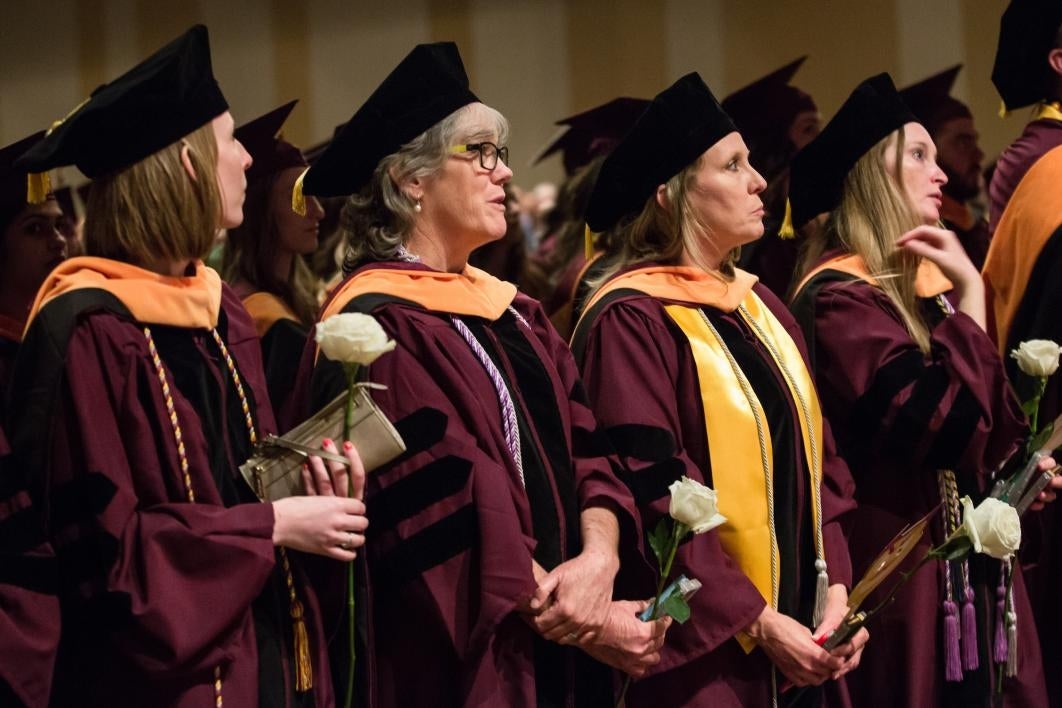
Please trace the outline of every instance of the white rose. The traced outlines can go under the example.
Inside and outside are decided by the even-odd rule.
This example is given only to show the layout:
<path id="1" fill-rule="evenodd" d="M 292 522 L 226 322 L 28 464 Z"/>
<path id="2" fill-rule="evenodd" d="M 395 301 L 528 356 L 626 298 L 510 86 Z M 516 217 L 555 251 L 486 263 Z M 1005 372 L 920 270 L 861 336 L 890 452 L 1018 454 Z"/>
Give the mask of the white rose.
<path id="1" fill-rule="evenodd" d="M 342 313 L 329 317 L 316 325 L 315 339 L 325 356 L 336 361 L 364 365 L 370 364 L 382 354 L 393 350 L 396 344 L 393 340 L 389 340 L 386 333 L 373 316 L 359 313 Z"/>
<path id="2" fill-rule="evenodd" d="M 1020 370 L 1028 375 L 1036 377 L 1048 377 L 1055 373 L 1059 366 L 1059 360 L 1062 349 L 1057 343 L 1049 340 L 1029 340 L 1020 343 L 1018 349 L 1010 351 L 1010 356 L 1016 360 Z"/>
<path id="3" fill-rule="evenodd" d="M 975 508 L 969 497 L 962 497 L 962 503 L 964 508 L 962 529 L 971 541 L 975 551 L 998 559 L 1002 559 L 1013 554 L 1018 550 L 1021 540 L 1021 524 L 1016 509 L 1006 502 L 993 498 L 988 498 Z"/>
<path id="4" fill-rule="evenodd" d="M 715 491 L 696 481 L 683 476 L 681 480 L 673 483 L 668 487 L 671 495 L 669 511 L 670 516 L 688 527 L 696 534 L 704 533 L 726 522 L 727 518 L 718 513 L 717 496 Z"/>

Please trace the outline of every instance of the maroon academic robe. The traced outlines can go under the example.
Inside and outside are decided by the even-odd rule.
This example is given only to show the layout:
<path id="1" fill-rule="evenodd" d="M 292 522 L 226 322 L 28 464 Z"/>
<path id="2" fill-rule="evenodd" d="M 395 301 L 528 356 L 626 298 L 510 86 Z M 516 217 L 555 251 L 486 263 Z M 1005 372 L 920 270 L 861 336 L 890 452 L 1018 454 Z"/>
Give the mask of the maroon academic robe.
<path id="1" fill-rule="evenodd" d="M 994 232 L 1011 196 L 1031 166 L 1043 155 L 1050 150 L 1062 144 L 1062 121 L 1046 118 L 1030 122 L 1025 128 L 1021 136 L 1003 151 L 998 160 L 988 189 L 990 218 L 989 225 L 990 234 Z"/>
<path id="2" fill-rule="evenodd" d="M 959 493 L 980 502 L 987 490 L 987 475 L 1014 450 L 1025 432 L 1024 419 L 991 339 L 965 314 L 946 315 L 937 298 L 921 299 L 924 315 L 931 324 L 931 353 L 924 356 L 908 333 L 892 303 L 880 289 L 835 270 L 823 270 L 801 288 L 792 306 L 808 341 L 824 412 L 832 423 L 838 444 L 855 477 L 859 510 L 851 527 L 850 550 L 857 577 L 902 527 L 917 520 L 940 504 L 937 469 L 955 470 Z M 944 682 L 942 564 L 926 564 L 898 594 L 895 602 L 869 625 L 872 636 L 858 670 L 848 676 L 853 705 L 938 706 L 983 705 L 991 694 L 989 667 L 999 562 L 973 556 L 970 567 L 978 608 L 980 671 L 968 673 L 962 683 Z M 1046 702 L 1038 641 L 1020 571 L 1015 573 L 1014 594 L 1018 617 L 1018 677 L 1005 681 L 1006 705 L 1039 706 Z M 899 570 L 908 569 L 944 537 L 938 518 Z M 887 594 L 892 584 L 884 582 L 863 605 L 874 608 Z"/>
<path id="3" fill-rule="evenodd" d="M 587 309 L 573 341 L 594 411 L 630 471 L 624 476 L 641 510 L 643 528 L 652 530 L 669 509 L 668 485 L 684 475 L 714 488 L 700 384 L 688 339 L 663 310 L 667 302 L 630 290 L 607 295 Z M 671 575 L 685 574 L 704 583 L 691 600 L 691 620 L 670 627 L 659 663 L 646 678 L 633 682 L 628 697 L 628 706 L 771 706 L 771 662 L 759 648 L 747 655 L 734 637 L 760 615 L 766 604 L 763 596 L 723 548 L 716 531 L 709 531 L 680 546 Z M 775 450 L 775 510 L 781 557 L 780 610 L 810 626 L 815 582 L 807 466 L 794 401 L 774 361 L 737 313 L 702 307 L 740 363 L 765 409 Z M 851 569 L 840 518 L 853 509 L 851 479 L 844 463 L 834 452 L 828 425 L 824 422 L 823 478 L 822 493 L 824 542 L 830 583 L 851 584 Z M 754 290 L 803 351 L 802 334 L 786 308 L 768 289 L 757 283 Z M 843 683 L 830 686 L 831 705 L 848 703 Z"/>
<path id="4" fill-rule="evenodd" d="M 967 255 L 979 271 L 983 267 L 990 244 L 990 235 L 987 222 L 983 219 L 976 218 L 967 205 L 955 199 L 944 193 L 940 213 L 941 220 L 946 228 L 955 232 Z"/>
<path id="5" fill-rule="evenodd" d="M 385 291 L 362 294 L 341 305 L 342 311 L 371 313 L 399 346 L 359 372 L 363 379 L 388 386 L 371 396 L 403 436 L 408 451 L 396 461 L 369 474 L 365 496 L 370 520 L 365 556 L 359 661 L 360 707 L 381 708 L 396 706 L 613 706 L 612 672 L 576 650 L 543 641 L 516 613 L 517 606 L 533 592 L 532 558 L 548 570 L 580 551 L 579 511 L 596 506 L 612 509 L 620 520 L 620 549 L 640 557 L 639 532 L 632 498 L 613 472 L 570 354 L 536 301 L 519 294 L 498 319 L 458 315 L 498 368 L 515 404 L 521 441 L 524 487 L 507 447 L 496 389 L 480 360 L 451 322 L 451 314 L 426 308 L 443 302 L 428 295 L 423 305 Z M 304 356 L 295 394 L 307 389 L 314 410 L 346 389 L 340 366 L 317 354 L 313 341 Z M 351 275 L 336 292 L 376 269 L 431 272 L 420 264 L 389 262 L 366 265 Z"/>
<path id="6" fill-rule="evenodd" d="M 25 487 L 25 480 L 15 467 L 6 467 L 10 448 L 4 429 L 0 425 L 0 705 L 39 707 L 48 706 L 52 676 L 59 636 L 59 605 L 54 586 L 54 557 L 40 532 L 39 523 Z M 11 373 L 20 344 L 22 323 L 0 316 L 0 401 L 5 402 Z"/>
<path id="7" fill-rule="evenodd" d="M 249 453 L 248 433 L 230 374 L 208 330 L 151 325 L 182 431 L 195 503 L 189 503 L 166 403 L 142 329 L 116 297 L 101 290 L 81 289 L 59 296 L 44 305 L 27 334 L 16 367 L 11 396 L 23 406 L 9 417 L 15 460 L 32 470 L 31 497 L 46 520 L 47 537 L 57 553 L 62 628 L 52 701 L 56 706 L 213 706 L 215 668 L 220 666 L 225 706 L 334 705 L 323 632 L 315 596 L 296 564 L 294 581 L 305 611 L 314 671 L 314 693 L 293 695 L 292 629 L 283 577 L 272 541 L 274 509 L 267 503 L 235 503 L 254 499 L 236 469 Z M 232 291 L 223 285 L 218 330 L 236 362 L 259 434 L 277 431 L 266 393 L 258 342 L 251 320 Z"/>
<path id="8" fill-rule="evenodd" d="M 1025 341 L 1035 339 L 1062 341 L 1062 289 L 1059 285 L 1058 273 L 1062 263 L 1062 209 L 1057 198 L 1062 170 L 1062 148 L 1055 148 L 1042 156 L 1030 170 L 1010 199 L 1006 214 L 995 231 L 993 247 L 983 273 L 989 298 L 998 349 L 1004 357 L 1005 368 L 1021 400 L 1029 400 L 1037 391 L 1036 379 L 1021 372 L 1015 359 L 1006 355 Z M 1051 706 L 1062 706 L 1062 672 L 1054 670 L 1062 664 L 1062 608 L 1057 600 L 1062 594 L 1062 513 L 1056 501 L 1039 512 L 1026 514 L 1023 520 L 1023 538 L 1020 556 L 1029 594 L 1036 616 Z M 1062 413 L 1062 377 L 1057 373 L 1049 378 L 1039 405 L 1039 421 L 1043 426 Z"/>

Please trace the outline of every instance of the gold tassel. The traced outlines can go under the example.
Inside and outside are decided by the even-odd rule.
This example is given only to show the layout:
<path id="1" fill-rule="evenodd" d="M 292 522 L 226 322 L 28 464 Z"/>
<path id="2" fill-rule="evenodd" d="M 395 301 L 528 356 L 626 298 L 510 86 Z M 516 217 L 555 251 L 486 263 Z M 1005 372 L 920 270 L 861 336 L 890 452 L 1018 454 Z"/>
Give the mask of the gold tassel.
<path id="1" fill-rule="evenodd" d="M 301 216 L 306 216 L 307 212 L 306 200 L 303 191 L 303 185 L 304 179 L 309 169 L 309 167 L 300 174 L 295 183 L 292 192 L 292 199 L 291 203 L 293 212 Z"/>
<path id="2" fill-rule="evenodd" d="M 593 257 L 594 251 L 594 237 L 589 225 L 586 224 L 584 234 L 584 251 L 586 260 L 588 261 Z"/>
<path id="3" fill-rule="evenodd" d="M 1006 118 L 1010 115 L 1010 111 L 1007 108 L 1005 102 L 1001 100 L 998 116 L 1001 118 Z"/>
<path id="4" fill-rule="evenodd" d="M 296 691 L 305 692 L 313 688 L 313 673 L 309 647 L 309 641 L 305 622 L 303 617 L 304 613 L 303 607 L 300 601 L 294 599 L 291 605 L 291 615 L 293 620 L 294 636 L 294 646 L 296 657 Z"/>
<path id="5" fill-rule="evenodd" d="M 784 239 L 791 239 L 795 237 L 795 230 L 793 225 L 791 204 L 788 198 L 786 200 L 784 218 L 779 230 L 779 238 Z"/>
<path id="6" fill-rule="evenodd" d="M 50 176 L 48 171 L 40 173 L 29 173 L 27 176 L 27 203 L 32 205 L 44 203 L 52 190 Z"/>

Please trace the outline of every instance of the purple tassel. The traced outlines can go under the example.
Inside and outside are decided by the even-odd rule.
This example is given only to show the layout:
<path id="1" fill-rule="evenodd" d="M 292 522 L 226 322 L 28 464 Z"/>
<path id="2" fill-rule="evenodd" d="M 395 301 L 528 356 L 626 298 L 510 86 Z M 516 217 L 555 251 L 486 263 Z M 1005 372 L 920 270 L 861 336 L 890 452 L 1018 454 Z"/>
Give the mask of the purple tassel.
<path id="1" fill-rule="evenodd" d="M 997 597 L 995 631 L 995 637 L 993 655 L 994 662 L 998 664 L 1005 664 L 1008 659 L 1008 645 L 1005 627 L 1005 613 L 1006 615 L 1005 603 L 1006 589 L 1003 580 L 1004 574 L 1001 572 L 1001 582 L 996 591 Z"/>
<path id="2" fill-rule="evenodd" d="M 944 623 L 946 671 L 946 680 L 952 682 L 962 681 L 963 676 L 960 655 L 959 625 L 958 610 L 956 604 L 950 598 L 943 603 L 945 616 Z"/>
<path id="3" fill-rule="evenodd" d="M 963 669 L 967 671 L 977 670 L 979 664 L 976 617 L 973 590 L 967 585 L 962 611 L 962 620 L 961 633 Z"/>

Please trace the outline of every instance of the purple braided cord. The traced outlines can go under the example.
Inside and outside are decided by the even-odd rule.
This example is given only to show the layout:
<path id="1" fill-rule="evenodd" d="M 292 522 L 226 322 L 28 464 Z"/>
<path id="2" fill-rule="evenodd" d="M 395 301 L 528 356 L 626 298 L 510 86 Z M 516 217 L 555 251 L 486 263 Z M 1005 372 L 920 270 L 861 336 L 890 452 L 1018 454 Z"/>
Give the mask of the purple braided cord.
<path id="1" fill-rule="evenodd" d="M 485 369 L 494 386 L 497 394 L 502 415 L 505 439 L 511 457 L 515 465 L 522 486 L 526 487 L 523 470 L 521 446 L 518 423 L 514 403 L 498 369 L 468 327 L 457 317 L 451 316 L 452 325 L 461 334 Z"/>

